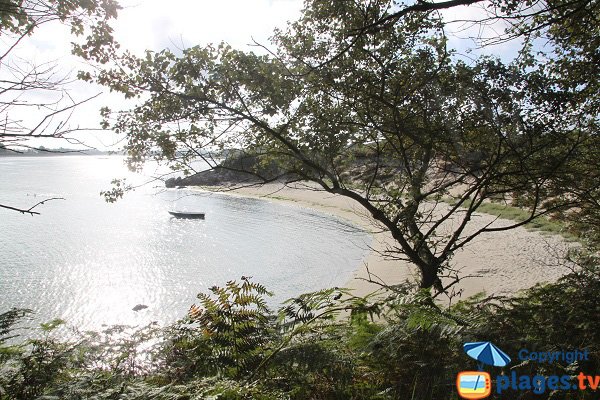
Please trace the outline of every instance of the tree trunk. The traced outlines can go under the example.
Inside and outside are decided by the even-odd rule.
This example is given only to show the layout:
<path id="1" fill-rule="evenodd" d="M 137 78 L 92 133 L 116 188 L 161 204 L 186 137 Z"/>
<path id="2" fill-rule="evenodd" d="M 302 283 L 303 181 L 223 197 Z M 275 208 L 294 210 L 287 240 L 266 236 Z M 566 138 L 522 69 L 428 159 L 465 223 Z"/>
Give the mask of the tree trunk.
<path id="1" fill-rule="evenodd" d="M 437 291 L 443 290 L 441 281 L 438 276 L 439 266 L 431 265 L 427 265 L 419 268 L 421 273 L 420 288 L 428 289 L 434 287 Z"/>

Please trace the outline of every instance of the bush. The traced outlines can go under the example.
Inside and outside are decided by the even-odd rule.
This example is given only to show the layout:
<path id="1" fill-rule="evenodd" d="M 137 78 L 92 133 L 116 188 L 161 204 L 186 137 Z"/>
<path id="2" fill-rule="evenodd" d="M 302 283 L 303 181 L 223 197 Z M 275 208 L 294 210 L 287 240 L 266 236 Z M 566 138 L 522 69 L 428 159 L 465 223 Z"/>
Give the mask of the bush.
<path id="1" fill-rule="evenodd" d="M 306 294 L 290 300 L 275 314 L 265 306 L 266 288 L 243 277 L 241 282 L 231 281 L 224 288 L 212 287 L 209 294 L 199 294 L 200 305 L 192 307 L 186 318 L 163 330 L 153 325 L 133 331 L 125 327 L 114 327 L 104 332 L 84 334 L 70 341 L 54 340 L 51 333 L 62 321 L 54 321 L 41 327 L 41 339 L 19 339 L 16 329 L 28 311 L 12 310 L 0 315 L 0 399 L 277 399 L 456 399 L 455 378 L 458 371 L 474 368 L 474 362 L 462 350 L 463 343 L 469 341 L 492 341 L 513 356 L 523 347 L 537 352 L 588 348 L 591 357 L 588 362 L 543 364 L 514 362 L 504 372 L 516 371 L 520 375 L 574 375 L 580 371 L 595 376 L 600 368 L 600 277 L 595 256 L 584 257 L 579 269 L 556 283 L 532 288 L 512 298 L 486 298 L 481 295 L 460 302 L 450 308 L 440 307 L 427 291 L 415 291 L 405 287 L 395 287 L 384 297 L 355 298 L 345 290 L 333 289 Z M 547 393 L 534 398 L 594 399 L 598 393 L 589 391 Z M 535 395 L 531 391 L 503 392 L 501 399 L 525 399 Z M 501 398 L 493 392 L 489 399 Z"/>

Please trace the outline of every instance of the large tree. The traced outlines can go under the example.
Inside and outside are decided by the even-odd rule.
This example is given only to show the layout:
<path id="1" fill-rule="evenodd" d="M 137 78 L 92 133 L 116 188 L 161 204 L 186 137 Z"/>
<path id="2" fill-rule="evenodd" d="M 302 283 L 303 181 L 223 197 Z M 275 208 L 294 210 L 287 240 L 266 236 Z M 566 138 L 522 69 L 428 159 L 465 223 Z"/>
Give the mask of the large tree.
<path id="1" fill-rule="evenodd" d="M 447 47 L 443 21 L 437 15 L 417 9 L 389 18 L 397 13 L 394 2 L 382 0 L 337 2 L 307 1 L 302 17 L 274 35 L 272 45 L 264 56 L 233 49 L 226 45 L 188 48 L 179 57 L 167 50 L 140 58 L 95 44 L 79 50 L 85 58 L 112 61 L 98 76 L 81 75 L 141 101 L 133 110 L 120 112 L 112 126 L 115 131 L 127 134 L 130 165 L 135 168 L 151 157 L 184 169 L 208 151 L 236 149 L 234 157 L 253 161 L 220 164 L 254 174 L 260 180 L 313 181 L 327 192 L 349 197 L 363 206 L 397 241 L 389 255 L 411 261 L 421 271 L 421 287 L 443 289 L 443 277 L 453 269 L 452 255 L 480 234 L 511 229 L 542 215 L 582 205 L 580 196 L 556 193 L 556 182 L 570 177 L 597 140 L 594 114 L 580 111 L 580 94 L 560 86 L 556 74 L 548 73 L 528 58 L 507 65 L 496 59 L 483 57 L 470 64 L 458 61 Z M 528 206 L 531 214 L 526 221 L 507 225 L 492 224 L 475 230 L 470 227 L 473 214 L 484 201 L 515 199 Z"/>

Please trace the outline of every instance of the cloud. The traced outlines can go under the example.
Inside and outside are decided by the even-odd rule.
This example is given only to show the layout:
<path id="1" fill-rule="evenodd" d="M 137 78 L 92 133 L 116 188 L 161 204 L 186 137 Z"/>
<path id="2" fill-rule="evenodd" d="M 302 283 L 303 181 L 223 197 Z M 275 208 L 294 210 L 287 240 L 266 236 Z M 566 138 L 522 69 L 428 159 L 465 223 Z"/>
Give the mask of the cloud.
<path id="1" fill-rule="evenodd" d="M 459 6 L 440 11 L 442 17 L 446 23 L 445 32 L 449 38 L 449 46 L 457 51 L 460 58 L 474 58 L 479 55 L 492 55 L 506 61 L 511 60 L 515 58 L 521 46 L 519 40 L 512 40 L 507 42 L 480 47 L 482 40 L 499 37 L 504 34 L 508 27 L 507 23 L 501 20 L 485 21 L 490 15 L 491 10 L 485 7 L 492 7 L 487 3 L 464 6 Z"/>
<path id="2" fill-rule="evenodd" d="M 167 48 L 176 51 L 181 48 L 225 41 L 237 48 L 250 49 L 246 46 L 253 38 L 265 44 L 275 27 L 282 27 L 289 21 L 298 18 L 302 5 L 302 0 L 198 0 L 194 1 L 184 0 L 121 0 L 122 10 L 113 25 L 115 37 L 122 47 L 140 55 L 146 49 L 158 51 Z M 58 75 L 75 77 L 75 72 L 85 67 L 83 61 L 71 55 L 71 43 L 74 39 L 68 27 L 57 23 L 49 23 L 36 30 L 33 35 L 22 42 L 12 55 L 16 63 L 20 58 L 38 65 L 56 62 Z M 100 121 L 98 109 L 108 103 L 115 109 L 129 105 L 117 94 L 105 93 L 98 98 L 79 107 L 69 122 L 74 127 L 98 127 Z M 77 102 L 100 92 L 106 92 L 105 88 L 79 82 L 69 84 L 69 93 Z M 86 133 L 77 137 L 91 145 L 103 148 L 119 139 L 115 135 L 107 132 L 94 134 Z M 32 116 L 30 110 L 16 110 L 13 116 L 30 125 L 37 123 L 41 114 Z M 46 140 L 37 140 L 31 144 L 37 146 L 57 147 L 65 144 Z M 52 99 L 52 93 L 29 93 L 30 99 Z M 0 78 L 5 75 L 7 71 L 0 71 Z M 0 39 L 6 42 L 7 37 Z"/>
<path id="3" fill-rule="evenodd" d="M 251 42 L 252 37 L 260 41 L 266 41 L 276 26 L 283 27 L 288 20 L 296 19 L 299 15 L 302 4 L 300 0 L 287 1 L 283 0 L 223 0 L 217 1 L 201 0 L 193 2 L 182 0 L 170 0 L 166 9 L 164 1 L 148 0 L 141 2 L 134 0 L 122 1 L 124 7 L 116 25 L 115 34 L 124 47 L 136 52 L 140 52 L 146 49 L 159 50 L 165 48 L 177 49 L 182 46 L 187 47 L 224 41 L 237 48 L 242 48 Z"/>

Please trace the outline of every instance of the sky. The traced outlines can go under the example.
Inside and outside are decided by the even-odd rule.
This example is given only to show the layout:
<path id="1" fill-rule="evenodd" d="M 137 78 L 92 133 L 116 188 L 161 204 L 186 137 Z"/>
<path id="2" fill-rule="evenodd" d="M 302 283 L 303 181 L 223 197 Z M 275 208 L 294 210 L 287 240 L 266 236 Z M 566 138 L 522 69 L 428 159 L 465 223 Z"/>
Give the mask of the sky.
<path id="1" fill-rule="evenodd" d="M 168 2 L 168 9 L 164 8 L 165 2 L 157 0 L 121 0 L 123 8 L 117 21 L 115 34 L 124 46 L 137 52 L 148 48 L 156 50 L 167 47 L 176 48 L 187 47 L 198 44 L 217 43 L 224 40 L 235 47 L 243 47 L 251 42 L 252 37 L 265 43 L 275 27 L 283 27 L 288 20 L 296 19 L 300 14 L 303 1 L 293 0 L 172 0 Z"/>
<path id="2" fill-rule="evenodd" d="M 166 2 L 157 0 L 120 0 L 122 9 L 113 25 L 117 41 L 125 48 L 142 55 L 145 49 L 158 50 L 168 48 L 175 50 L 191 46 L 225 41 L 234 47 L 249 50 L 252 40 L 267 44 L 274 27 L 285 27 L 286 22 L 299 18 L 303 0 L 171 0 Z M 56 23 L 40 27 L 28 40 L 23 42 L 14 55 L 38 64 L 55 61 L 59 66 L 56 76 L 73 77 L 78 70 L 86 68 L 83 62 L 70 54 L 72 37 L 67 26 Z M 113 109 L 126 105 L 120 95 L 107 93 L 107 89 L 86 83 L 74 81 L 68 85 L 70 95 L 77 101 L 99 94 L 97 98 L 77 108 L 69 120 L 69 125 L 89 128 L 99 127 L 99 108 L 108 104 Z M 451 26 L 452 35 L 451 46 L 457 48 L 462 57 L 472 57 L 465 50 L 473 45 L 472 41 L 459 39 L 475 35 L 476 30 L 457 22 Z M 99 131 L 86 133 L 79 136 L 89 146 L 105 150 L 118 143 L 120 138 L 110 132 Z M 469 6 L 444 13 L 447 20 L 472 19 L 483 14 L 480 6 Z M 509 56 L 514 55 L 515 44 L 510 43 L 483 51 L 490 53 Z M 30 109 L 18 117 L 31 124 L 36 123 L 35 116 Z M 33 144 L 51 147 L 68 146 L 64 143 L 45 140 Z M 49 99 L 57 94 L 40 93 L 30 97 L 30 101 Z M 491 27 L 487 33 L 493 33 L 493 29 L 502 29 Z"/>
<path id="3" fill-rule="evenodd" d="M 156 0 L 119 0 L 122 7 L 116 20 L 112 23 L 115 37 L 124 49 L 128 49 L 137 54 L 142 54 L 146 49 L 159 50 L 166 48 L 175 50 L 199 44 L 217 43 L 225 41 L 237 48 L 248 49 L 253 39 L 265 44 L 275 27 L 285 27 L 286 22 L 299 16 L 303 1 L 295 0 L 171 0 L 167 2 Z M 26 59 L 37 65 L 56 62 L 58 68 L 55 72 L 57 77 L 74 77 L 77 71 L 86 68 L 83 61 L 71 55 L 71 43 L 73 39 L 68 27 L 54 22 L 41 27 L 12 53 L 14 60 Z M 108 93 L 106 88 L 75 81 L 68 85 L 70 95 L 77 102 L 100 93 L 98 97 L 78 107 L 68 121 L 72 127 L 98 128 L 100 122 L 99 108 L 106 105 L 117 108 L 119 104 L 125 105 L 122 96 Z M 87 145 L 104 150 L 111 148 L 120 138 L 109 132 L 93 132 L 89 131 L 78 135 Z M 29 108 L 10 115 L 31 126 L 40 122 L 35 113 Z M 58 94 L 45 92 L 30 93 L 24 100 L 31 102 L 56 99 Z M 32 146 L 61 147 L 74 147 L 67 143 L 46 139 L 30 142 Z M 67 115 L 63 115 L 54 122 L 61 122 Z M 1 48 L 6 48 L 6 43 L 0 43 Z"/>

